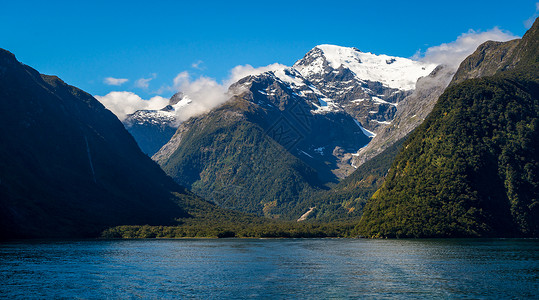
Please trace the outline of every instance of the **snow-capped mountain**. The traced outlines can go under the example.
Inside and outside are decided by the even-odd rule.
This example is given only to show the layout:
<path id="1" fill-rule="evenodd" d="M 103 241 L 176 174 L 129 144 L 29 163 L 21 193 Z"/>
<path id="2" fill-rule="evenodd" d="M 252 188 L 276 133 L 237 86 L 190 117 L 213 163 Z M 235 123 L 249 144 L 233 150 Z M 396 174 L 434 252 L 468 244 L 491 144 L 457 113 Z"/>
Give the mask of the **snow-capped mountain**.
<path id="1" fill-rule="evenodd" d="M 307 211 L 312 192 L 337 182 L 355 170 L 352 160 L 355 154 L 375 136 L 374 132 L 392 121 L 400 101 L 412 93 L 418 78 L 429 75 L 437 66 L 413 61 L 408 59 L 360 52 L 358 49 L 327 45 L 322 45 L 314 48 L 291 67 L 278 67 L 260 74 L 245 77 L 230 86 L 229 91 L 234 96 L 227 102 L 205 114 L 192 118 L 181 124 L 176 133 L 153 157 L 171 177 L 200 195 L 223 206 L 276 217 L 281 216 L 289 217 Z"/>
<path id="2" fill-rule="evenodd" d="M 170 140 L 179 125 L 177 121 L 177 111 L 188 104 L 192 101 L 188 97 L 181 93 L 176 93 L 171 97 L 167 106 L 159 110 L 138 110 L 132 114 L 128 115 L 123 122 L 125 127 L 134 137 L 142 151 L 151 157 L 154 154 L 166 143 Z"/>
<path id="3" fill-rule="evenodd" d="M 366 129 L 372 132 L 390 123 L 396 113 L 399 102 L 412 93 L 419 78 L 429 75 L 435 69 L 436 65 L 419 62 L 404 58 L 362 52 L 356 48 L 352 48 L 329 45 L 320 45 L 308 52 L 304 58 L 295 63 L 293 67 L 321 93 L 327 101 L 343 109 L 355 118 Z"/>
<path id="4" fill-rule="evenodd" d="M 320 45 L 311 50 L 291 67 L 279 67 L 271 71 L 245 77 L 230 86 L 231 95 L 248 91 L 247 99 L 267 111 L 268 117 L 262 122 L 268 130 L 278 120 L 284 119 L 291 129 L 294 136 L 290 141 L 285 142 L 279 141 L 296 156 L 306 162 L 320 172 L 343 178 L 354 170 L 353 156 L 368 143 L 369 139 L 374 137 L 376 132 L 387 126 L 395 116 L 399 102 L 412 93 L 418 78 L 429 75 L 437 66 L 403 58 L 362 52 L 355 48 L 343 47 L 331 45 Z M 174 113 L 166 110 L 156 111 L 139 111 L 130 116 L 125 123 L 146 153 L 153 154 L 173 136 L 173 128 L 177 127 Z M 175 110 L 189 103 L 189 99 L 183 95 L 176 95 L 171 99 L 176 99 L 175 104 L 170 103 Z M 162 149 L 157 157 L 167 156 L 166 152 L 174 151 L 178 144 L 174 142 Z M 156 139 L 155 135 L 160 135 L 160 139 Z"/>
<path id="5" fill-rule="evenodd" d="M 432 64 L 427 64 L 405 58 L 361 52 L 359 49 L 332 45 L 319 45 L 312 49 L 305 57 L 294 64 L 294 68 L 300 72 L 304 77 L 314 82 L 321 82 L 321 77 L 325 77 L 332 72 L 336 74 L 339 69 L 346 69 L 352 72 L 355 79 L 361 82 L 378 82 L 386 87 L 401 90 L 413 90 L 418 78 L 428 75 L 436 66 Z"/>
<path id="6" fill-rule="evenodd" d="M 268 135 L 279 143 L 291 153 L 302 160 L 317 171 L 323 181 L 331 181 L 344 177 L 353 170 L 350 163 L 351 155 L 369 142 L 373 134 L 362 127 L 359 122 L 333 101 L 322 93 L 307 80 L 294 68 L 286 68 L 273 71 L 269 71 L 259 75 L 246 77 L 231 86 L 231 90 L 243 91 L 243 98 L 257 105 L 264 113 L 263 117 L 255 121 L 265 129 Z"/>
<path id="7" fill-rule="evenodd" d="M 311 118 L 320 114 L 332 114 L 332 118 L 350 119 L 354 128 L 331 128 L 336 132 L 340 131 L 339 138 L 331 141 L 309 137 L 310 143 L 298 144 L 298 156 L 308 160 L 326 161 L 327 167 L 327 159 L 334 161 L 332 172 L 341 179 L 353 171 L 356 152 L 366 144 L 349 143 L 350 137 L 342 136 L 342 132 L 351 132 L 358 127 L 366 137 L 372 138 L 391 123 L 396 115 L 399 102 L 412 94 L 418 79 L 429 75 L 437 66 L 403 58 L 362 52 L 357 49 L 330 45 L 320 45 L 311 50 L 291 67 L 280 68 L 257 75 L 244 78 L 231 86 L 231 90 L 246 88 L 252 93 L 252 101 L 257 104 L 266 108 L 285 110 L 286 103 L 300 99 L 308 109 Z M 311 128 L 306 132 L 302 132 L 303 136 L 310 136 Z M 335 137 L 336 133 L 327 132 L 330 136 Z"/>
<path id="8" fill-rule="evenodd" d="M 435 69 L 436 65 L 419 62 L 405 58 L 361 52 L 357 48 L 353 48 L 330 45 L 321 45 L 315 47 L 291 67 L 273 70 L 257 76 L 273 76 L 289 87 L 296 95 L 310 101 L 317 108 L 312 112 L 319 113 L 332 112 L 341 110 L 345 111 L 357 120 L 367 135 L 374 136 L 374 131 L 389 124 L 395 116 L 399 102 L 412 93 L 419 78 L 427 76 Z M 260 90 L 259 93 L 274 96 L 271 90 Z"/>
<path id="9" fill-rule="evenodd" d="M 365 135 L 372 138 L 376 132 L 389 125 L 395 116 L 399 102 L 411 94 L 414 90 L 417 79 L 428 75 L 435 69 L 435 65 L 415 61 L 405 58 L 361 52 L 356 48 L 344 47 L 332 45 L 320 45 L 315 47 L 291 67 L 280 68 L 257 75 L 247 77 L 231 85 L 231 91 L 250 82 L 258 82 L 259 89 L 252 91 L 259 96 L 252 97 L 257 101 L 264 97 L 271 101 L 266 105 L 274 105 L 277 99 L 290 91 L 289 96 L 304 99 L 311 106 L 310 111 L 316 114 L 323 114 L 331 112 L 344 112 L 352 117 Z M 188 96 L 178 93 L 172 97 L 168 106 L 160 110 L 140 110 L 128 116 L 124 121 L 124 125 L 135 138 L 144 152 L 151 156 L 157 152 L 173 135 L 178 126 L 177 111 L 191 102 Z M 268 80 L 278 81 L 283 87 L 284 92 L 277 94 L 273 85 L 260 86 L 260 82 Z M 345 155 L 345 161 L 349 161 L 349 155 Z"/>
<path id="10" fill-rule="evenodd" d="M 176 93 L 171 97 L 167 106 L 159 110 L 138 110 L 132 114 L 128 115 L 124 122 L 127 126 L 156 124 L 157 125 L 166 125 L 177 128 L 176 120 L 177 112 L 181 107 L 188 105 L 191 101 L 188 97 L 181 93 Z"/>

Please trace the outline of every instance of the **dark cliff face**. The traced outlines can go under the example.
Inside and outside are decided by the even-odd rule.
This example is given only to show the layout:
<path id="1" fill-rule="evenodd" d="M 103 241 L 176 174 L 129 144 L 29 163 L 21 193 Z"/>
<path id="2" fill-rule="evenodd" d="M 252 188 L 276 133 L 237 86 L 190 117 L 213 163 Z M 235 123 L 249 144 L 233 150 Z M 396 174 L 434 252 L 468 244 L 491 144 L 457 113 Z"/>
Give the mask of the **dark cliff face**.
<path id="1" fill-rule="evenodd" d="M 160 224 L 172 222 L 174 218 L 187 215 L 176 203 L 171 191 L 186 194 L 186 190 L 174 183 L 154 162 L 141 152 L 136 143 L 116 117 L 89 94 L 66 84 L 55 76 L 41 75 L 35 70 L 18 62 L 12 54 L 0 49 L 0 101 L 2 108 L 0 112 L 0 221 L 1 225 L 0 236 L 16 238 L 25 237 L 75 237 L 94 236 L 101 230 L 109 226 L 124 224 Z"/>

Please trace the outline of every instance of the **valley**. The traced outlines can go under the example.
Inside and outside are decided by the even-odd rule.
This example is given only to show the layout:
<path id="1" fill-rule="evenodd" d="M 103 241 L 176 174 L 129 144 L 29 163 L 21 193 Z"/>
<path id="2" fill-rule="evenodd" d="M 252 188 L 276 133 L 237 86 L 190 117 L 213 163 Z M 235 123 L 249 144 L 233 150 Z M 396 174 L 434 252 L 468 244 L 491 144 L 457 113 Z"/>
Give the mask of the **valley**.
<path id="1" fill-rule="evenodd" d="M 1 50 L 1 101 L 12 103 L 1 115 L 3 145 L 0 150 L 4 158 L 0 166 L 2 238 L 71 237 L 143 238 L 163 237 L 444 237 L 537 236 L 537 143 L 538 90 L 537 85 L 537 21 L 522 38 L 505 42 L 486 42 L 460 64 L 437 64 L 406 58 L 363 52 L 356 48 L 324 44 L 315 47 L 290 67 L 277 64 L 228 84 L 227 100 L 184 120 L 177 117 L 197 102 L 192 95 L 176 92 L 162 109 L 138 109 L 119 120 L 92 96 L 54 76 L 44 75 L 21 63 L 9 51 Z"/>

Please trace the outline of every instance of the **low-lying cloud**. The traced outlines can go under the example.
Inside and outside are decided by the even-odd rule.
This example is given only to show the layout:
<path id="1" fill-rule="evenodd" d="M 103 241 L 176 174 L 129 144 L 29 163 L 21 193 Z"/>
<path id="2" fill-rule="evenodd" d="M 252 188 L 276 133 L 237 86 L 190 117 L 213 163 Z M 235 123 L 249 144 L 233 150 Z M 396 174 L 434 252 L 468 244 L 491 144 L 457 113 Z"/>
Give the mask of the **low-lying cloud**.
<path id="1" fill-rule="evenodd" d="M 232 96 L 229 92 L 230 85 L 247 76 L 260 74 L 269 71 L 274 71 L 287 67 L 284 65 L 275 63 L 270 65 L 256 68 L 250 65 L 238 65 L 230 70 L 228 78 L 220 82 L 212 78 L 203 76 L 193 79 L 189 71 L 183 71 L 176 76 L 170 85 L 161 87 L 157 93 L 170 92 L 181 92 L 192 101 L 188 105 L 180 108 L 177 113 L 179 122 L 183 122 L 191 117 L 205 113 L 225 102 Z M 460 35 L 455 41 L 428 48 L 424 53 L 419 52 L 415 55 L 414 59 L 426 62 L 449 66 L 455 70 L 465 58 L 476 50 L 479 45 L 488 40 L 501 41 L 507 41 L 519 37 L 496 27 L 490 30 L 483 32 L 471 30 Z M 158 96 L 145 100 L 133 93 L 124 91 L 125 92 L 112 92 L 104 96 L 96 96 L 107 108 L 117 115 L 120 120 L 124 120 L 127 115 L 142 109 L 160 109 L 168 105 L 168 99 Z M 141 88 L 148 88 L 150 82 L 155 76 L 151 78 L 141 78 L 135 82 L 135 86 Z M 125 83 L 127 79 L 110 78 L 106 80 L 112 85 L 119 85 Z M 203 61 L 195 63 L 192 67 L 197 69 Z"/>
<path id="2" fill-rule="evenodd" d="M 228 92 L 230 85 L 247 76 L 252 75 L 257 75 L 269 71 L 273 71 L 287 66 L 279 64 L 274 64 L 256 68 L 249 65 L 240 65 L 235 67 L 231 70 L 227 79 L 220 83 L 210 77 L 201 76 L 193 81 L 188 71 L 180 72 L 174 79 L 173 82 L 172 90 L 181 92 L 186 95 L 191 99 L 191 103 L 178 111 L 178 121 L 182 122 L 190 118 L 207 112 L 230 99 L 232 95 Z"/>
<path id="3" fill-rule="evenodd" d="M 269 71 L 274 71 L 287 66 L 275 63 L 270 65 L 256 68 L 250 65 L 239 65 L 230 70 L 228 78 L 219 83 L 215 79 L 203 76 L 193 79 L 191 75 L 188 71 L 184 71 L 178 74 L 173 80 L 171 85 L 162 87 L 157 93 L 170 92 L 181 92 L 188 97 L 191 101 L 187 106 L 182 107 L 177 111 L 178 121 L 182 122 L 190 118 L 207 112 L 230 99 L 232 95 L 228 92 L 229 86 L 242 78 L 251 75 L 257 75 Z M 105 105 L 105 107 L 113 112 L 121 121 L 125 120 L 126 116 L 133 113 L 137 110 L 156 110 L 165 107 L 168 103 L 168 99 L 158 96 L 145 100 L 134 93 L 125 91 L 121 92 L 116 91 L 103 96 L 95 96 L 95 98 Z M 150 81 L 156 77 L 152 75 L 152 78 L 141 78 L 135 82 L 135 86 L 141 88 L 148 88 Z"/>
<path id="4" fill-rule="evenodd" d="M 125 91 L 113 91 L 104 96 L 93 96 L 99 101 L 108 109 L 114 113 L 122 122 L 128 114 L 131 114 L 138 110 L 157 110 L 163 108 L 168 104 L 169 100 L 160 96 L 155 96 L 148 100 L 143 99 L 134 93 Z"/>
<path id="5" fill-rule="evenodd" d="M 185 71 L 178 74 L 173 81 L 175 90 L 181 92 L 188 97 L 191 101 L 188 105 L 181 108 L 177 111 L 178 121 L 182 122 L 193 116 L 199 115 L 206 112 L 219 105 L 227 101 L 229 97 L 226 87 L 217 83 L 214 79 L 202 76 L 195 80 L 192 80 L 188 72 Z"/>
<path id="6" fill-rule="evenodd" d="M 261 74 L 270 71 L 274 71 L 288 67 L 279 63 L 275 63 L 267 66 L 259 67 L 256 68 L 248 64 L 246 65 L 239 65 L 233 68 L 230 72 L 229 78 L 223 82 L 223 84 L 229 86 L 234 83 L 243 78 L 251 75 L 253 76 Z"/>
<path id="7" fill-rule="evenodd" d="M 119 86 L 129 81 L 128 80 L 128 79 L 123 78 L 119 78 L 107 77 L 104 79 L 104 83 L 108 85 Z"/>
<path id="8" fill-rule="evenodd" d="M 428 48 L 424 53 L 418 52 L 414 58 L 425 62 L 434 63 L 441 65 L 445 65 L 456 69 L 464 59 L 475 51 L 479 45 L 489 40 L 496 41 L 506 41 L 518 38 L 519 37 L 496 27 L 492 29 L 484 32 L 471 30 L 460 35 L 455 41 Z"/>

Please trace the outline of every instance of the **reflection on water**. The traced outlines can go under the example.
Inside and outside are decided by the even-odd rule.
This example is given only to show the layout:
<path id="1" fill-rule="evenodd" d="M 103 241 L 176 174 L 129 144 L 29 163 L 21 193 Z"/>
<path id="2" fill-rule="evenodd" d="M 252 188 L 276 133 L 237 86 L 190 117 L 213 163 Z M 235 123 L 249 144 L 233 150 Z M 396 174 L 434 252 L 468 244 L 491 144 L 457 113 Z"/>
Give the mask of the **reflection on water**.
<path id="1" fill-rule="evenodd" d="M 291 239 L 249 240 L 228 239 L 224 240 L 173 240 L 51 241 L 0 244 L 0 296 L 7 298 L 177 298 L 185 297 L 208 298 L 338 298 L 344 297 L 375 298 L 512 298 L 535 297 L 539 287 L 539 240 L 512 239 L 466 240 L 363 240 L 341 239 Z"/>

